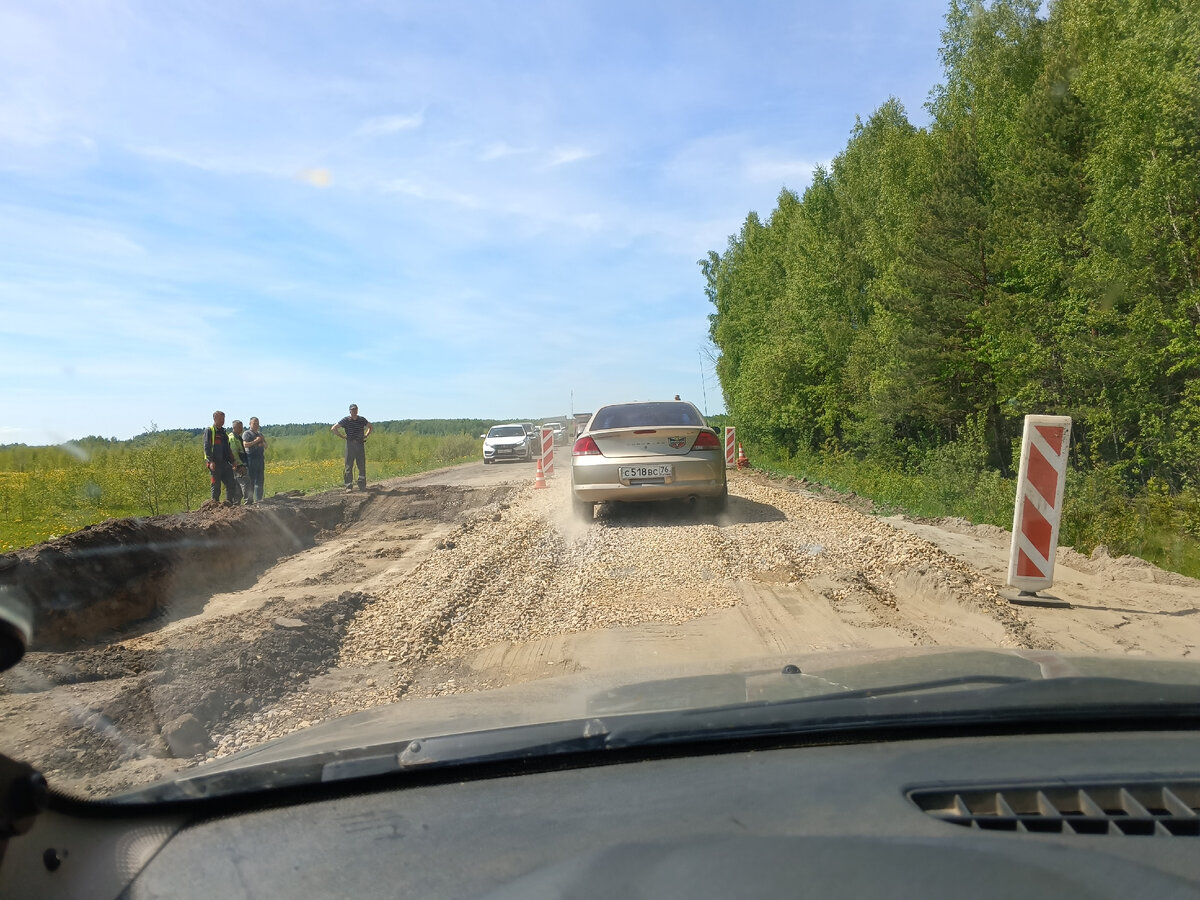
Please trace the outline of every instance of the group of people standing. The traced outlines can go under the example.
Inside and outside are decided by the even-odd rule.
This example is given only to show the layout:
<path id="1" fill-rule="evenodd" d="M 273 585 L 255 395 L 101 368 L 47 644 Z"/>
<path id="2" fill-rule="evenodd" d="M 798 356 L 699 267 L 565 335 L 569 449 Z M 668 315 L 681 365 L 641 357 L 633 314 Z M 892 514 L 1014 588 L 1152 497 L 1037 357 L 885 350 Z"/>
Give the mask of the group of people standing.
<path id="1" fill-rule="evenodd" d="M 217 410 L 213 414 L 213 425 L 205 431 L 204 454 L 211 477 L 211 499 L 219 502 L 224 485 L 227 503 L 238 504 L 244 500 L 248 504 L 263 500 L 266 440 L 261 433 L 259 419 L 251 416 L 248 428 L 239 420 L 233 420 L 231 430 L 225 430 L 225 412 Z"/>
<path id="2" fill-rule="evenodd" d="M 225 427 L 225 412 L 218 410 L 213 413 L 213 425 L 205 431 L 204 454 L 211 477 L 211 500 L 220 501 L 223 485 L 228 504 L 252 503 L 263 500 L 266 440 L 261 431 L 258 417 L 250 417 L 248 428 L 239 420 L 234 420 L 229 431 Z M 357 404 L 350 404 L 348 414 L 331 427 L 331 431 L 346 442 L 344 461 L 344 484 L 347 491 L 353 490 L 355 466 L 359 489 L 366 491 L 365 456 L 365 441 L 372 431 L 372 424 L 358 413 Z"/>

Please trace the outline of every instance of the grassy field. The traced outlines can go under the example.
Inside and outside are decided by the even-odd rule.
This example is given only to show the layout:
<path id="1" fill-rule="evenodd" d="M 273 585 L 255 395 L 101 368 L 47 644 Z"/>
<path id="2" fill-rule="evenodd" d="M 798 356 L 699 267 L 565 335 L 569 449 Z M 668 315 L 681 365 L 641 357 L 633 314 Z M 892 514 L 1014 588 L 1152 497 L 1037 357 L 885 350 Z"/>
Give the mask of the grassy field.
<path id="1" fill-rule="evenodd" d="M 40 543 L 109 519 L 178 512 L 199 507 L 209 496 L 209 475 L 195 441 L 162 440 L 140 446 L 109 449 L 84 460 L 64 460 L 61 454 L 49 452 L 22 465 L 23 471 L 0 471 L 0 552 L 7 552 Z M 343 474 L 340 440 L 325 433 L 285 439 L 271 443 L 265 470 L 265 495 L 295 490 L 313 493 L 342 487 Z M 479 458 L 478 438 L 470 435 L 424 435 L 382 434 L 373 436 L 369 444 L 367 471 L 370 481 L 417 473 Z"/>

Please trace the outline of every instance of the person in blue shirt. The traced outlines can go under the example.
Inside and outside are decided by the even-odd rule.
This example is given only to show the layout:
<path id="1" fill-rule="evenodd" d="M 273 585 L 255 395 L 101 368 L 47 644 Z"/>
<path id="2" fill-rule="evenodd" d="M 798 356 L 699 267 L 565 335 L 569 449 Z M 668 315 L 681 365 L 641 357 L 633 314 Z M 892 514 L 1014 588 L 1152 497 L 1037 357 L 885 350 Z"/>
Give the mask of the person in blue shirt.
<path id="1" fill-rule="evenodd" d="M 246 498 L 248 503 L 258 502 L 263 499 L 265 474 L 265 451 L 267 443 L 260 430 L 260 423 L 258 417 L 250 417 L 248 428 L 242 433 L 242 440 L 247 459 L 247 478 L 249 485 Z"/>

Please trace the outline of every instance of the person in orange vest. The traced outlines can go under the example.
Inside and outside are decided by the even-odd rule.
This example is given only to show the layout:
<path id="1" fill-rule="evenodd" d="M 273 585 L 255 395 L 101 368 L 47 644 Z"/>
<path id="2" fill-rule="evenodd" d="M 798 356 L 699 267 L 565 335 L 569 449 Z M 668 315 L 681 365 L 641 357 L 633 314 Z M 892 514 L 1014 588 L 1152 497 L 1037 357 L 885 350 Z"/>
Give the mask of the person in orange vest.
<path id="1" fill-rule="evenodd" d="M 227 503 L 234 504 L 240 501 L 240 493 L 235 478 L 235 467 L 237 463 L 230 441 L 228 433 L 224 427 L 225 413 L 218 410 L 213 413 L 213 425 L 205 431 L 204 446 L 204 453 L 211 476 L 211 500 L 220 502 L 221 486 L 225 487 Z"/>
<path id="2" fill-rule="evenodd" d="M 245 428 L 241 420 L 234 419 L 229 434 L 230 445 L 233 450 L 234 466 L 234 477 L 239 490 L 238 502 L 248 501 L 252 502 L 248 469 L 248 457 L 243 440 Z"/>

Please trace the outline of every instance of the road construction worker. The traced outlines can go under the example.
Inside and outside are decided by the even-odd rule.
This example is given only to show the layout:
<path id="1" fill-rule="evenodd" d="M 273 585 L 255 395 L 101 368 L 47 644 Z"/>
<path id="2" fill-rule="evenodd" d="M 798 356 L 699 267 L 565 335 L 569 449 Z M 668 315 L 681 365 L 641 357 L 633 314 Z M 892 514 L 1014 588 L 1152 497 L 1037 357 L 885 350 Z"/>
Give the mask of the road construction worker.
<path id="1" fill-rule="evenodd" d="M 221 485 L 225 486 L 227 503 L 236 503 L 241 498 L 234 474 L 236 461 L 233 450 L 230 444 L 229 435 L 224 426 L 225 412 L 217 410 L 213 414 L 213 425 L 205 430 L 204 445 L 204 453 L 211 476 L 211 500 L 220 501 Z"/>
<path id="2" fill-rule="evenodd" d="M 243 436 L 245 428 L 241 420 L 234 419 L 229 433 L 230 445 L 233 451 L 233 457 L 235 461 L 234 476 L 239 489 L 239 502 L 245 500 L 252 503 L 248 470 L 248 455 L 244 445 Z"/>

